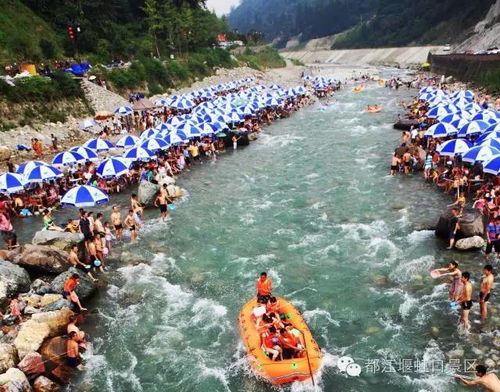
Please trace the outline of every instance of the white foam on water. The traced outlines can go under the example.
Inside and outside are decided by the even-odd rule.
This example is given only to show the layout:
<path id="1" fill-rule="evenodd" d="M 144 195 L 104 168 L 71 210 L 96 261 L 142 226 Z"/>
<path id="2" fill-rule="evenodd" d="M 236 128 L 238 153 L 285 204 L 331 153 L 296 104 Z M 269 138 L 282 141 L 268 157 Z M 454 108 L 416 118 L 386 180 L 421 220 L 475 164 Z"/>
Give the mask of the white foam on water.
<path id="1" fill-rule="evenodd" d="M 293 229 L 281 228 L 274 232 L 274 234 L 279 235 L 294 235 L 295 233 L 295 231 Z"/>
<path id="2" fill-rule="evenodd" d="M 303 178 L 309 179 L 313 179 L 318 178 L 321 176 L 317 173 L 311 173 L 307 175 Z"/>
<path id="3" fill-rule="evenodd" d="M 332 244 L 316 251 L 314 252 L 317 254 L 319 254 L 323 256 L 327 256 L 329 253 L 333 253 L 338 254 L 340 251 L 340 246 L 337 244 Z"/>
<path id="4" fill-rule="evenodd" d="M 419 257 L 419 258 L 401 262 L 398 266 L 396 266 L 389 276 L 391 280 L 395 281 L 399 283 L 406 283 L 410 282 L 414 280 L 418 277 L 422 278 L 423 276 L 428 274 L 428 272 L 435 263 L 434 257 L 430 255 Z"/>
<path id="5" fill-rule="evenodd" d="M 382 235 L 388 235 L 388 228 L 386 223 L 382 220 L 378 220 L 372 222 L 368 224 L 364 223 L 345 223 L 334 226 L 338 228 L 344 233 L 344 238 L 355 240 L 370 239 L 378 237 Z"/>
<path id="6" fill-rule="evenodd" d="M 272 135 L 264 133 L 259 136 L 258 142 L 255 147 L 260 148 L 258 147 L 263 147 L 268 148 L 266 147 L 277 148 L 282 148 L 291 144 L 302 141 L 307 137 L 288 134 L 278 135 Z"/>
<path id="7" fill-rule="evenodd" d="M 288 245 L 288 249 L 294 250 L 296 249 L 305 248 L 309 247 L 309 246 L 317 243 L 322 239 L 324 238 L 324 234 L 306 234 L 299 243 L 292 244 Z"/>
<path id="8" fill-rule="evenodd" d="M 333 319 L 329 311 L 322 309 L 316 308 L 313 310 L 307 310 L 303 312 L 303 316 L 305 320 L 309 323 L 314 319 L 317 318 L 321 318 L 325 319 L 331 324 L 336 326 L 340 326 L 339 322 Z"/>
<path id="9" fill-rule="evenodd" d="M 416 230 L 407 235 L 407 241 L 412 245 L 416 245 L 425 242 L 434 237 L 435 233 L 434 230 Z"/>
<path id="10" fill-rule="evenodd" d="M 241 215 L 239 221 L 246 226 L 253 225 L 255 222 L 254 216 L 252 213 L 248 212 Z"/>

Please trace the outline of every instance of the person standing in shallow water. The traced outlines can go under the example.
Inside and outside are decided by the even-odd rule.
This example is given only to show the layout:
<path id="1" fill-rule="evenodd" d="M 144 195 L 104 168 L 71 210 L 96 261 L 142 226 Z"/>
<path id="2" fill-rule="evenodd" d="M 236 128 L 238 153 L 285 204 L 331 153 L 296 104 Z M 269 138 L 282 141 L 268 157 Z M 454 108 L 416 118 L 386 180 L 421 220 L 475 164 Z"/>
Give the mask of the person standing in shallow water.
<path id="1" fill-rule="evenodd" d="M 463 272 L 461 279 L 464 287 L 460 298 L 458 302 L 460 303 L 461 307 L 461 313 L 460 320 L 465 329 L 467 332 L 470 328 L 469 314 L 473 304 L 472 299 L 472 285 L 470 281 L 470 276 L 469 272 Z"/>
<path id="2" fill-rule="evenodd" d="M 463 289 L 463 284 L 461 279 L 462 275 L 461 271 L 458 267 L 458 263 L 452 260 L 447 268 L 441 268 L 437 270 L 441 273 L 440 277 L 451 276 L 453 279 L 449 289 L 449 297 L 450 301 L 458 301 L 461 297 Z"/>
<path id="3" fill-rule="evenodd" d="M 455 240 L 456 234 L 458 230 L 460 227 L 458 213 L 458 209 L 453 207 L 452 212 L 452 216 L 449 221 L 449 246 L 446 248 L 449 250 L 453 248 L 455 244 Z"/>
<path id="4" fill-rule="evenodd" d="M 483 271 L 483 277 L 481 281 L 480 292 L 479 297 L 480 313 L 481 321 L 485 321 L 487 318 L 487 306 L 490 296 L 494 281 L 494 275 L 492 266 L 488 264 L 484 266 Z"/>

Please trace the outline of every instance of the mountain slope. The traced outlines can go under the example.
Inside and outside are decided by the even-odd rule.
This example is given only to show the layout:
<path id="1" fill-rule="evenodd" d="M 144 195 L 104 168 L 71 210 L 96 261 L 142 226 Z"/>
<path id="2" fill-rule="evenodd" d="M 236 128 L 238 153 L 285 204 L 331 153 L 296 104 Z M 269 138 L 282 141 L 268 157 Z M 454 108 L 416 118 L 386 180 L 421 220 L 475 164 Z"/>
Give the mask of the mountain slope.
<path id="1" fill-rule="evenodd" d="M 410 44 L 425 44 L 439 42 L 458 41 L 464 38 L 465 33 L 484 17 L 494 0 L 418 0 L 244 0 L 241 4 L 230 13 L 228 20 L 231 26 L 245 32 L 253 29 L 263 32 L 268 41 L 278 41 L 282 45 L 291 37 L 300 36 L 302 41 L 341 33 L 335 40 L 334 47 L 354 47 L 402 46 Z"/>

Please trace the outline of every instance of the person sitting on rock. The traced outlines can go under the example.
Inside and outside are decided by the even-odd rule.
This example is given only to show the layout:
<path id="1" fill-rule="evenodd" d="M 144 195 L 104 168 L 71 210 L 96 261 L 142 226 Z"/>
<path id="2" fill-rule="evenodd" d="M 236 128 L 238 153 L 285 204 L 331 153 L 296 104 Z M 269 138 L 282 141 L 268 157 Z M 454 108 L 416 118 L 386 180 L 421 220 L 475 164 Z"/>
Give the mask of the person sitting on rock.
<path id="1" fill-rule="evenodd" d="M 79 299 L 75 291 L 76 286 L 79 284 L 79 275 L 75 273 L 74 273 L 67 279 L 64 285 L 63 292 L 62 294 L 65 299 L 69 298 L 70 302 L 77 305 L 79 310 L 82 311 L 88 310 L 82 306 Z"/>
<path id="2" fill-rule="evenodd" d="M 72 332 L 76 332 L 78 338 L 77 342 L 81 348 L 86 350 L 87 348 L 88 343 L 85 337 L 85 332 L 79 329 L 77 325 L 76 325 L 79 320 L 79 316 L 73 315 L 69 317 L 69 322 L 67 326 L 67 332 L 69 336 Z"/>
<path id="3" fill-rule="evenodd" d="M 62 232 L 65 230 L 55 224 L 52 215 L 51 211 L 47 209 L 46 208 L 43 212 L 43 222 L 44 228 L 45 230 L 49 230 Z"/>

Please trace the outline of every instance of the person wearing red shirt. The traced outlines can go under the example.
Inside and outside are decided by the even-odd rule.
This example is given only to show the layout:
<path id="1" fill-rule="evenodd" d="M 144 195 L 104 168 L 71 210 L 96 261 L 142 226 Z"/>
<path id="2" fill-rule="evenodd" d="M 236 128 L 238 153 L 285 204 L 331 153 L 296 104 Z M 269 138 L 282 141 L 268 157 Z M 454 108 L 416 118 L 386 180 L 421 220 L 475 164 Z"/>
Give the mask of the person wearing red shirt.
<path id="1" fill-rule="evenodd" d="M 271 355 L 273 361 L 276 361 L 279 355 L 281 361 L 283 359 L 282 354 L 282 350 L 279 344 L 279 337 L 275 327 L 271 326 L 269 329 L 269 333 L 263 340 L 262 348 L 266 354 Z"/>
<path id="2" fill-rule="evenodd" d="M 79 275 L 75 273 L 70 276 L 66 281 L 64 285 L 63 292 L 62 294 L 65 299 L 68 299 L 68 296 L 71 302 L 77 305 L 80 311 L 83 311 L 88 310 L 82 306 L 78 297 L 75 291 L 74 291 L 76 287 L 79 283 Z"/>

